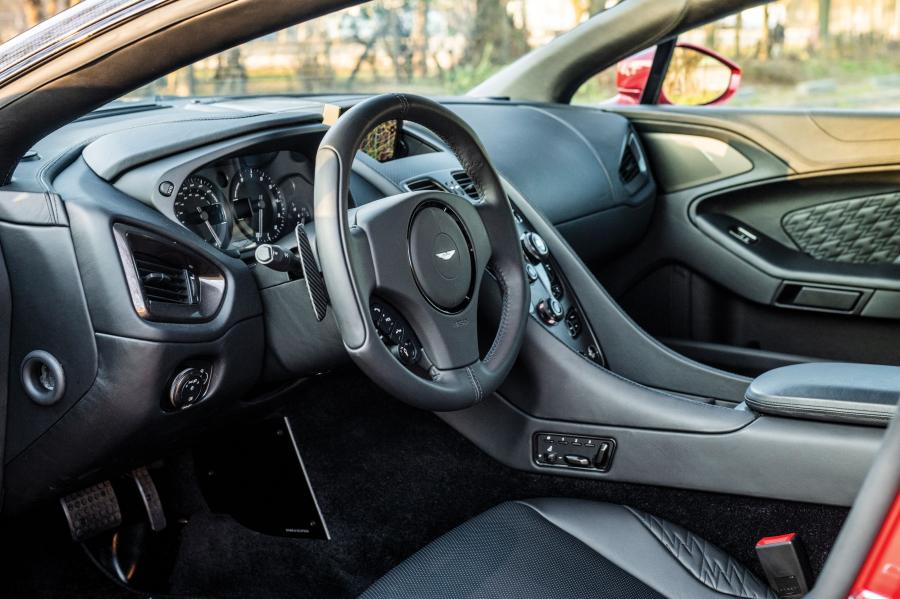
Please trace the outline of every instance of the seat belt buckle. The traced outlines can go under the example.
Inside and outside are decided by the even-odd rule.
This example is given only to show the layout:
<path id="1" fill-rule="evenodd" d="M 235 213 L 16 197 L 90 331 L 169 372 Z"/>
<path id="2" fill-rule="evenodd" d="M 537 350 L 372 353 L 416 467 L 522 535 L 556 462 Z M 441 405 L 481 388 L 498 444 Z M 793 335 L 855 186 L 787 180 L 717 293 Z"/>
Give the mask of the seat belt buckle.
<path id="1" fill-rule="evenodd" d="M 786 534 L 762 538 L 756 544 L 756 552 L 766 576 L 768 583 L 778 596 L 785 599 L 791 599 L 804 596 L 809 590 L 811 579 L 808 560 L 797 533 Z"/>

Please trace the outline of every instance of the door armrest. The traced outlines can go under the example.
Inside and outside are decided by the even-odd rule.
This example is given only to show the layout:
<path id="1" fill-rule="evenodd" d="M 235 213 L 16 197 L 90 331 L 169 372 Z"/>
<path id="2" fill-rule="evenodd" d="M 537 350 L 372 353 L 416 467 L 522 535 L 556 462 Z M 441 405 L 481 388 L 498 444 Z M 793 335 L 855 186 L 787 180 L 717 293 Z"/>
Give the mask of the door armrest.
<path id="1" fill-rule="evenodd" d="M 885 427 L 896 411 L 900 392 L 900 367 L 864 364 L 842 363 L 806 363 L 778 368 L 765 373 L 754 380 L 745 393 L 746 404 L 759 413 L 800 419 L 879 426 Z"/>

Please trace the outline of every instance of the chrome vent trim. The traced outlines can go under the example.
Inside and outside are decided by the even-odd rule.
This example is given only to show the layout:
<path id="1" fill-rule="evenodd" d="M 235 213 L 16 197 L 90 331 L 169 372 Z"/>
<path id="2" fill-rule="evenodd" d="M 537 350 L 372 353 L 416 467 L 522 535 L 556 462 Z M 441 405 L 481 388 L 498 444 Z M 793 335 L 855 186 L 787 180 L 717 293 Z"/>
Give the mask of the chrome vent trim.
<path id="1" fill-rule="evenodd" d="M 453 171 L 451 174 L 455 182 L 459 187 L 463 194 L 470 199 L 476 201 L 480 199 L 478 190 L 474 182 L 468 174 L 464 171 Z"/>
<path id="2" fill-rule="evenodd" d="M 159 322 L 206 322 L 215 316 L 222 304 L 226 291 L 226 280 L 224 268 L 205 256 L 202 252 L 165 236 L 125 224 L 117 223 L 113 227 L 115 241 L 132 304 L 138 315 L 145 320 Z"/>
<path id="3" fill-rule="evenodd" d="M 404 186 L 409 191 L 445 191 L 447 190 L 434 179 L 429 177 L 425 177 L 405 182 Z"/>

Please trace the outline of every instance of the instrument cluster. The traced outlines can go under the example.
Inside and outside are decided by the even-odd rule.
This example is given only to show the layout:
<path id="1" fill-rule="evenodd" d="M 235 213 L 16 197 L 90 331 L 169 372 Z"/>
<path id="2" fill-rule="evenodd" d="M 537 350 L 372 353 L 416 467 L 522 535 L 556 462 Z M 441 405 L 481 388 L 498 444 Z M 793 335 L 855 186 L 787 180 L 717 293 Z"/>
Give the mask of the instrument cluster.
<path id="1" fill-rule="evenodd" d="M 313 207 L 313 165 L 306 156 L 298 152 L 284 150 L 251 155 L 226 158 L 205 166 L 194 172 L 183 181 L 174 199 L 173 210 L 179 222 L 212 245 L 224 250 L 241 250 L 254 248 L 258 244 L 273 243 L 290 234 L 301 218 L 310 220 Z"/>

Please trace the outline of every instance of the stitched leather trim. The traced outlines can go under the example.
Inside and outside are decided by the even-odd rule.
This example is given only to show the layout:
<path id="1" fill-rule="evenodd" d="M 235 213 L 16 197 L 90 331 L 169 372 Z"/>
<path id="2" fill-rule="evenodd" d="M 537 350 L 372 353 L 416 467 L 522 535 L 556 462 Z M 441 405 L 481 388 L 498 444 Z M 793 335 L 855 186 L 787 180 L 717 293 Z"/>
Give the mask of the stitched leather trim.
<path id="1" fill-rule="evenodd" d="M 502 268 L 499 264 L 493 263 L 492 267 L 501 290 L 502 300 L 502 310 L 497 334 L 492 344 L 483 361 L 486 365 L 491 362 L 505 337 L 509 323 L 510 301 L 509 287 Z"/>
<path id="2" fill-rule="evenodd" d="M 823 418 L 827 420 L 830 416 L 839 421 L 857 421 L 886 424 L 892 419 L 896 410 L 891 407 L 887 409 L 867 409 L 860 406 L 852 408 L 843 408 L 836 406 L 827 406 L 823 405 L 817 406 L 799 404 L 795 402 L 780 402 L 769 399 L 762 401 L 750 398 L 745 398 L 746 404 L 755 410 L 767 414 L 784 415 L 803 419 L 804 416 Z"/>
<path id="3" fill-rule="evenodd" d="M 692 575 L 699 581 L 714 591 L 745 599 L 777 599 L 775 593 L 766 585 L 757 579 L 748 569 L 717 547 L 680 526 L 626 506 L 625 509 L 632 513 L 682 565 Z"/>

